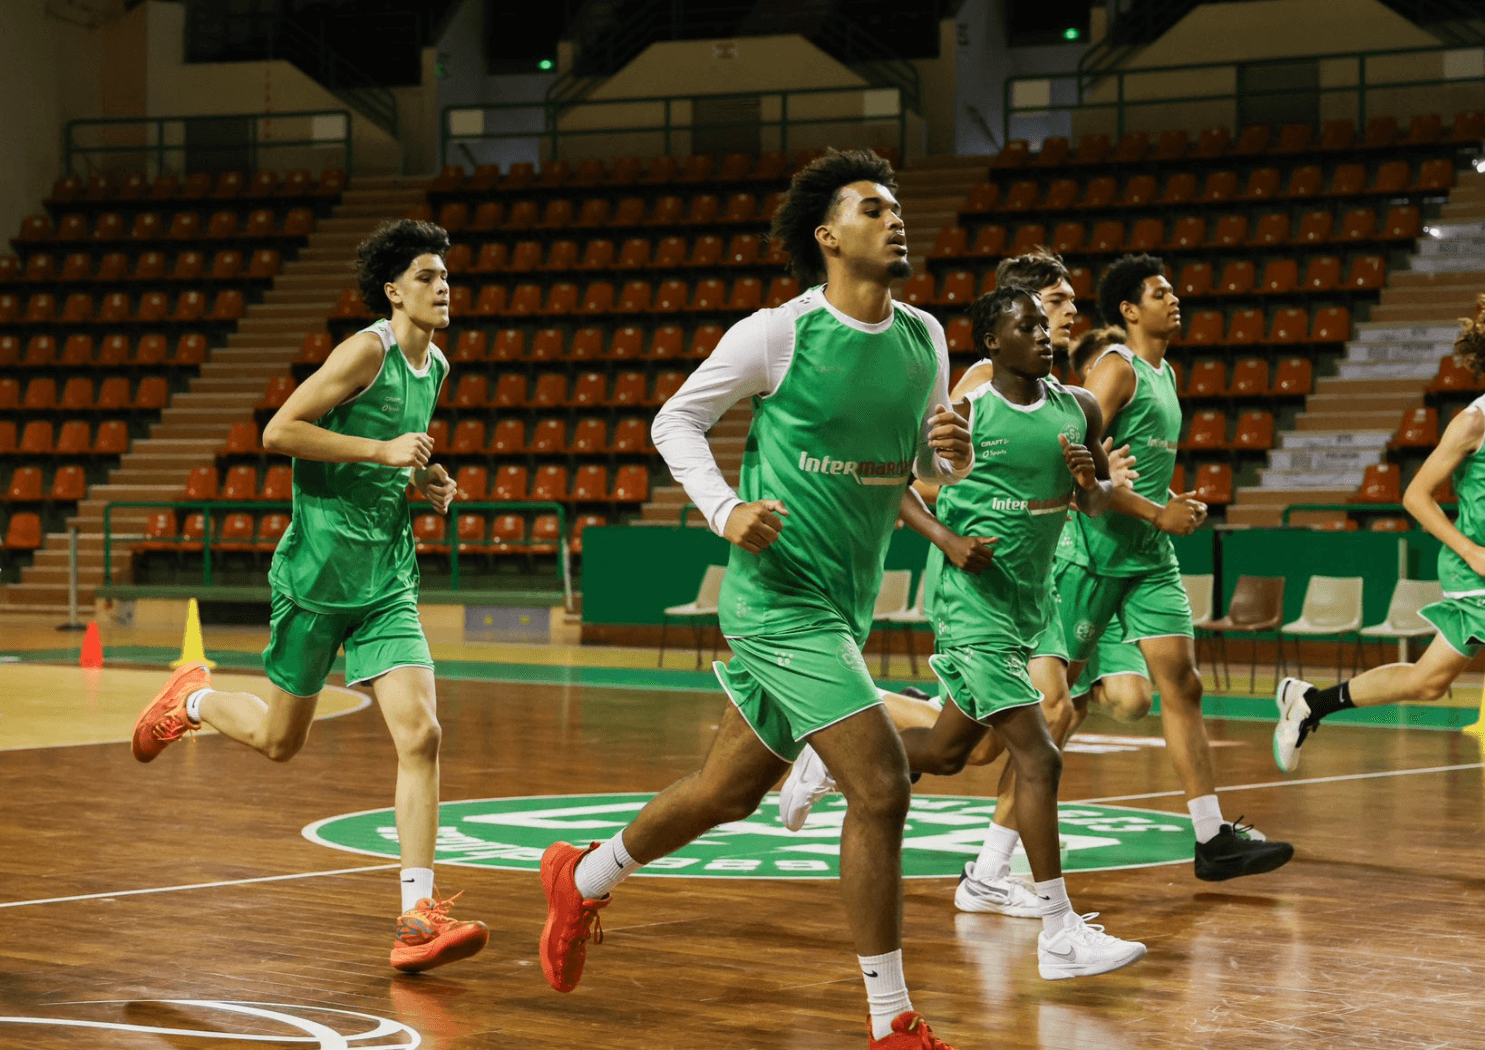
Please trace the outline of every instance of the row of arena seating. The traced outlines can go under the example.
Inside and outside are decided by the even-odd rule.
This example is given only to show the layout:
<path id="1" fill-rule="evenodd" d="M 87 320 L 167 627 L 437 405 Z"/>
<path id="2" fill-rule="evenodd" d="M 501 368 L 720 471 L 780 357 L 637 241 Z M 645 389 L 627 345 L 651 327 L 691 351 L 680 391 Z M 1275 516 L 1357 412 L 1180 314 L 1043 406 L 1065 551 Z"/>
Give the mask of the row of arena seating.
<path id="1" fill-rule="evenodd" d="M 1117 178 L 1103 174 L 1081 182 L 1075 178 L 1056 178 L 1044 188 L 1034 179 L 1017 180 L 1004 190 L 999 183 L 987 180 L 972 187 L 960 210 L 966 217 L 1000 213 L 1145 210 L 1156 208 L 1222 206 L 1369 197 L 1435 196 L 1446 193 L 1454 185 L 1455 169 L 1451 159 L 1437 158 L 1424 162 L 1415 170 L 1406 159 L 1381 162 L 1369 177 L 1367 165 L 1357 162 L 1338 164 L 1328 177 L 1322 165 L 1300 165 L 1285 174 L 1276 166 L 1259 167 L 1248 173 L 1245 183 L 1234 169 L 1210 171 L 1199 184 L 1198 173 L 1186 170 L 1166 171 L 1163 191 L 1156 174 L 1129 175 L 1121 193 Z"/>
<path id="2" fill-rule="evenodd" d="M 236 249 L 218 249 L 209 259 L 206 253 L 192 249 L 178 251 L 172 258 L 164 252 L 146 251 L 134 257 L 120 252 L 105 254 L 97 263 L 91 253 L 73 252 L 57 257 L 47 252 L 34 252 L 23 263 L 15 256 L 0 256 L 0 287 L 19 285 L 55 292 L 63 285 L 115 286 L 148 281 L 192 282 L 244 286 L 270 283 L 281 270 L 281 255 L 277 249 L 262 248 L 245 253 Z"/>
<path id="3" fill-rule="evenodd" d="M 79 333 L 68 336 L 61 343 L 51 334 L 34 334 L 25 339 L 12 334 L 0 335 L 0 372 L 54 370 L 67 374 L 94 369 L 158 368 L 165 365 L 182 368 L 198 368 L 206 359 L 208 345 L 206 336 L 198 332 L 182 334 L 176 339 L 174 353 L 170 353 L 168 337 L 160 333 L 144 334 L 135 344 L 126 333 L 114 332 L 100 337 L 96 347 L 92 334 Z"/>
<path id="4" fill-rule="evenodd" d="M 1165 165 L 1184 162 L 1220 163 L 1233 159 L 1296 158 L 1314 155 L 1385 152 L 1403 154 L 1478 145 L 1485 136 L 1485 111 L 1470 110 L 1457 113 L 1447 129 L 1440 114 L 1421 114 L 1412 118 L 1405 133 L 1394 116 L 1370 117 L 1360 135 L 1353 119 L 1341 118 L 1324 121 L 1317 134 L 1312 122 L 1285 123 L 1275 134 L 1272 124 L 1251 124 L 1243 127 L 1236 139 L 1224 125 L 1208 128 L 1194 139 L 1185 130 L 1164 131 L 1157 136 L 1141 131 L 1125 133 L 1116 143 L 1109 135 L 1098 133 L 1084 135 L 1075 151 L 1067 137 L 1048 137 L 1034 153 L 1026 140 L 1012 140 L 990 163 L 991 170 L 998 173 L 1028 168 L 1046 171 L 1067 168 Z"/>
<path id="5" fill-rule="evenodd" d="M 84 246 L 94 251 L 129 248 L 143 250 L 186 245 L 203 240 L 243 242 L 287 242 L 300 245 L 315 229 L 316 214 L 308 208 L 295 207 L 281 216 L 273 209 L 259 208 L 246 212 L 246 217 L 234 210 L 214 210 L 203 225 L 200 211 L 175 211 L 167 220 L 163 212 L 152 210 L 140 211 L 130 220 L 118 211 L 103 212 L 93 220 L 83 213 L 68 213 L 56 224 L 45 215 L 32 215 L 23 220 L 21 231 L 10 243 L 18 251 L 31 251 L 52 246 Z"/>
<path id="6" fill-rule="evenodd" d="M 0 456 L 29 461 L 47 459 L 56 456 L 72 458 L 87 457 L 118 457 L 127 452 L 131 438 L 128 421 L 119 419 L 99 421 L 95 430 L 91 421 L 86 419 L 64 419 L 58 427 L 49 419 L 32 419 L 18 431 L 15 419 L 0 420 Z"/>
<path id="7" fill-rule="evenodd" d="M 804 149 L 791 155 L 783 151 L 765 151 L 756 156 L 745 152 L 731 152 L 719 159 L 712 153 L 694 153 L 681 160 L 666 154 L 646 160 L 635 156 L 618 157 L 610 167 L 601 159 L 588 159 L 575 165 L 565 160 L 549 160 L 538 166 L 527 162 L 512 163 L 502 177 L 498 164 L 478 165 L 470 174 L 460 165 L 448 165 L 427 185 L 428 198 L 435 203 L 450 197 L 469 197 L 576 189 L 602 189 L 678 185 L 783 184 L 793 171 L 823 154 L 819 149 Z M 878 146 L 875 151 L 896 166 L 899 157 L 895 147 Z"/>
<path id="8" fill-rule="evenodd" d="M 160 326 L 189 325 L 234 325 L 243 316 L 246 305 L 245 291 L 240 288 L 223 288 L 213 293 L 209 290 L 190 289 L 173 292 L 160 289 L 142 290 L 137 297 L 126 291 L 110 292 L 99 301 L 89 292 L 71 292 L 59 306 L 57 294 L 37 292 L 24 299 L 12 293 L 0 293 L 0 329 L 23 329 L 44 327 L 61 332 L 98 325 L 146 324 Z"/>
<path id="9" fill-rule="evenodd" d="M 250 176 L 241 171 L 228 171 L 215 175 L 203 172 L 189 173 L 185 177 L 164 172 L 152 179 L 138 172 L 120 176 L 97 174 L 84 178 L 73 175 L 58 178 L 43 205 L 50 211 L 83 209 L 90 205 L 104 207 L 114 204 L 248 200 L 303 201 L 310 202 L 338 199 L 345 190 L 347 178 L 343 169 L 326 169 L 317 181 L 309 170 L 299 169 L 281 175 L 271 170 L 259 171 Z"/>
<path id="10" fill-rule="evenodd" d="M 757 233 L 739 233 L 726 238 L 706 233 L 692 240 L 676 235 L 657 238 L 638 236 L 620 240 L 604 237 L 591 238 L 581 245 L 571 238 L 546 242 L 527 239 L 509 243 L 494 240 L 480 244 L 477 253 L 470 244 L 454 244 L 445 258 L 453 283 L 461 283 L 466 274 L 482 275 L 572 271 L 598 273 L 631 271 L 728 269 L 740 267 L 757 267 L 776 272 L 784 267 L 788 258 L 781 248 Z"/>
<path id="11" fill-rule="evenodd" d="M 37 466 L 19 466 L 12 471 L 8 483 L 0 492 L 8 503 L 58 503 L 75 504 L 85 497 L 89 479 L 87 466 L 75 464 L 61 464 L 54 468 L 49 482 L 44 470 Z"/>
<path id="12" fill-rule="evenodd" d="M 733 194 L 724 199 L 709 191 L 686 198 L 670 193 L 648 200 L 641 196 L 625 196 L 615 203 L 602 198 L 588 198 L 578 202 L 568 198 L 554 198 L 542 205 L 528 198 L 507 205 L 498 199 L 478 202 L 472 213 L 465 202 L 447 202 L 435 213 L 431 205 L 421 203 L 410 208 L 406 217 L 440 223 L 455 241 L 468 241 L 480 233 L 547 232 L 587 229 L 655 229 L 674 226 L 706 227 L 768 224 L 782 201 L 782 192 L 769 193 L 760 203 L 755 194 L 744 192 Z"/>
<path id="13" fill-rule="evenodd" d="M 112 376 L 105 378 L 95 387 L 93 379 L 87 376 L 73 376 L 66 378 L 59 392 L 57 379 L 49 376 L 33 378 L 27 381 L 22 394 L 20 382 L 12 378 L 0 378 L 0 411 L 17 414 L 138 411 L 158 411 L 167 406 L 170 395 L 170 380 L 165 375 L 143 376 L 135 384 L 128 377 Z"/>

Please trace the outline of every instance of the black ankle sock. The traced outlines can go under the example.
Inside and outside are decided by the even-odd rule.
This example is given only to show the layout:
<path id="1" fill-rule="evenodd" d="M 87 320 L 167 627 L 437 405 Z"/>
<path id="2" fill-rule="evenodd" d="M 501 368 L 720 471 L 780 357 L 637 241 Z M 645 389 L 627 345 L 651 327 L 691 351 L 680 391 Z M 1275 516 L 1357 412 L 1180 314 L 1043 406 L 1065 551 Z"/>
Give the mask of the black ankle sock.
<path id="1" fill-rule="evenodd" d="M 910 773 L 910 783 L 917 784 L 920 780 L 922 776 L 922 772 Z"/>
<path id="2" fill-rule="evenodd" d="M 1311 689 L 1306 692 L 1305 699 L 1310 709 L 1309 721 L 1317 723 L 1324 718 L 1340 710 L 1351 708 L 1355 706 L 1350 696 L 1349 681 L 1324 689 Z"/>

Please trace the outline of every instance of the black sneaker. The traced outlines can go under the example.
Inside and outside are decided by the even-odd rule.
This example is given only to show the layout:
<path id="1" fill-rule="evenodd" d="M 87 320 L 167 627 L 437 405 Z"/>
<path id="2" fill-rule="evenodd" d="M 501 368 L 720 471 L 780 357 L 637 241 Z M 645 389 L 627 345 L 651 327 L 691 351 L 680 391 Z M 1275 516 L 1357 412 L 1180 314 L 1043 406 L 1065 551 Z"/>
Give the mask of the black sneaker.
<path id="1" fill-rule="evenodd" d="M 1272 871 L 1286 864 L 1293 857 L 1293 846 L 1286 842 L 1268 841 L 1250 825 L 1242 825 L 1240 817 L 1235 823 L 1222 825 L 1219 833 L 1206 843 L 1197 843 L 1195 847 L 1195 876 L 1204 881 L 1220 881 Z"/>
<path id="2" fill-rule="evenodd" d="M 922 690 L 914 687 L 909 686 L 904 688 L 900 691 L 900 695 L 923 701 L 928 701 L 934 699 L 929 694 Z"/>

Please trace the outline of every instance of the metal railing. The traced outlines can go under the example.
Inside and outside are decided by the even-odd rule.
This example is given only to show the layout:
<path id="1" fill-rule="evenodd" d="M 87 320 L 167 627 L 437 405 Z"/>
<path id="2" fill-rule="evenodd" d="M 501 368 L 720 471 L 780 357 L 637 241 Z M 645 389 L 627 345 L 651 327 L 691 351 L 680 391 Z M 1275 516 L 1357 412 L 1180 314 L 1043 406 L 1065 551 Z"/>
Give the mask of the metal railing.
<path id="1" fill-rule="evenodd" d="M 1419 79 L 1410 74 L 1391 80 L 1385 70 L 1378 70 L 1376 60 L 1404 56 L 1437 56 L 1442 61 L 1446 53 L 1462 50 L 1452 46 L 1421 47 L 1291 56 L 1281 58 L 1112 69 L 1093 74 L 1087 71 L 1006 78 L 1003 91 L 1004 141 L 1012 140 L 1011 121 L 1019 116 L 1068 111 L 1084 112 L 1114 110 L 1117 136 L 1126 133 L 1128 112 L 1137 107 L 1164 107 L 1192 103 L 1232 102 L 1240 115 L 1246 102 L 1256 99 L 1311 94 L 1321 98 L 1352 93 L 1356 98 L 1354 117 L 1359 127 L 1365 125 L 1368 115 L 1368 93 L 1403 89 L 1485 84 L 1485 76 L 1431 77 Z M 1317 63 L 1330 83 L 1303 88 L 1245 88 L 1245 71 L 1266 67 L 1291 66 L 1308 62 Z M 1161 93 L 1158 84 L 1176 74 L 1210 74 L 1229 70 L 1234 89 L 1192 94 Z M 1015 105 L 1013 101 L 1017 84 L 1048 84 L 1049 101 Z M 1091 92 L 1112 82 L 1114 97 L 1111 101 L 1089 101 Z M 1336 83 L 1347 75 L 1336 63 L 1352 62 L 1351 82 Z M 1072 94 L 1074 100 L 1058 102 L 1049 96 Z M 1056 92 L 1057 85 L 1071 85 L 1071 91 Z M 1326 119 L 1344 115 L 1327 109 Z M 1152 83 L 1141 86 L 1142 77 Z"/>
<path id="2" fill-rule="evenodd" d="M 185 173 L 188 163 L 214 153 L 240 155 L 246 152 L 245 170 L 254 171 L 266 167 L 307 167 L 305 163 L 264 164 L 264 155 L 282 149 L 338 151 L 340 160 L 318 165 L 351 170 L 352 154 L 351 119 L 348 109 L 268 113 L 70 120 L 64 130 L 64 173 L 85 176 L 114 166 L 94 159 L 136 155 L 150 178 L 163 173 Z M 246 141 L 205 144 L 188 142 L 187 125 L 197 121 L 248 121 Z M 80 161 L 84 170 L 76 169 Z"/>
<path id="3" fill-rule="evenodd" d="M 209 587 L 213 584 L 212 515 L 216 513 L 248 510 L 259 511 L 290 512 L 293 504 L 287 502 L 243 501 L 161 500 L 157 501 L 109 501 L 103 509 L 104 586 L 113 586 L 112 565 L 113 530 L 112 517 L 114 509 L 162 509 L 201 513 L 203 517 L 203 536 L 199 539 L 181 536 L 161 537 L 150 541 L 181 548 L 199 543 L 203 553 L 202 586 Z M 434 553 L 447 553 L 450 559 L 450 592 L 461 592 L 460 546 L 473 546 L 458 540 L 458 517 L 461 512 L 484 511 L 525 511 L 554 512 L 557 518 L 558 575 L 564 594 L 565 606 L 570 612 L 575 607 L 571 576 L 570 547 L 566 510 L 560 503 L 551 502 L 472 501 L 452 504 L 449 512 L 446 542 L 432 545 Z M 120 539 L 143 540 L 143 533 L 121 534 Z"/>
<path id="4" fill-rule="evenodd" d="M 1292 504 L 1285 507 L 1281 516 L 1281 526 L 1289 527 L 1291 515 L 1296 512 L 1344 511 L 1351 512 L 1382 513 L 1407 513 L 1406 508 L 1403 504 L 1379 503 L 1317 503 L 1315 504 Z M 1457 503 L 1439 503 L 1440 508 L 1447 511 L 1457 509 Z"/>
<path id="5" fill-rule="evenodd" d="M 671 154 L 679 136 L 730 129 L 757 130 L 762 138 L 769 130 L 777 134 L 776 144 L 762 147 L 790 150 L 790 135 L 808 126 L 883 125 L 894 131 L 900 157 L 905 151 L 907 110 L 898 89 L 854 85 L 793 90 L 601 99 L 567 103 L 555 101 L 445 106 L 440 115 L 440 164 L 450 164 L 450 149 L 482 142 L 533 140 L 545 148 L 544 157 L 563 158 L 565 145 L 596 136 L 658 136 L 661 154 Z M 693 102 L 737 101 L 758 100 L 759 120 L 696 122 L 689 113 Z M 848 96 L 847 105 L 858 105 L 864 112 L 842 116 L 798 115 L 801 107 L 821 111 L 821 105 L 804 107 L 803 102 L 829 95 Z M 495 122 L 507 130 L 487 131 L 487 114 L 495 114 Z M 636 109 L 636 115 L 626 117 L 616 107 Z M 611 122 L 601 119 L 605 112 L 615 114 Z M 476 124 L 476 114 L 481 131 L 466 130 Z M 633 149 L 634 153 L 655 152 L 651 149 Z M 880 140 L 859 145 L 885 145 Z"/>

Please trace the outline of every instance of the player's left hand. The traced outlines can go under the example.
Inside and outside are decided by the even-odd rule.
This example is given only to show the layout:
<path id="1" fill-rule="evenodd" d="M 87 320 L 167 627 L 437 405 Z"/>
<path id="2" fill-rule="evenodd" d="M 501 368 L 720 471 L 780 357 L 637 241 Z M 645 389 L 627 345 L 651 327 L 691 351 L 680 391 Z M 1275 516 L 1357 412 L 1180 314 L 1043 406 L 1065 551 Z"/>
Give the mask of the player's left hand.
<path id="1" fill-rule="evenodd" d="M 1192 502 L 1197 505 L 1197 510 L 1196 527 L 1204 523 L 1208 515 L 1208 505 L 1204 502 L 1193 500 Z"/>
<path id="2" fill-rule="evenodd" d="M 1127 443 L 1117 449 L 1113 448 L 1113 438 L 1105 438 L 1102 443 L 1108 459 L 1111 487 L 1133 488 L 1133 481 L 1139 478 L 1139 472 L 1132 469 L 1138 458 L 1129 454 L 1130 447 Z"/>
<path id="3" fill-rule="evenodd" d="M 422 491 L 438 514 L 443 515 L 447 514 L 457 491 L 456 483 L 448 474 L 445 468 L 438 464 L 431 464 L 426 469 Z"/>
<path id="4" fill-rule="evenodd" d="M 1065 463 L 1080 488 L 1091 490 L 1099 485 L 1091 452 L 1084 445 L 1071 442 L 1065 434 L 1059 434 L 1058 438 L 1063 452 Z"/>
<path id="5" fill-rule="evenodd" d="M 961 471 L 967 468 L 972 461 L 972 441 L 967 420 L 949 407 L 944 405 L 938 405 L 929 421 L 930 429 L 928 442 L 931 448 L 950 462 L 956 470 Z"/>

